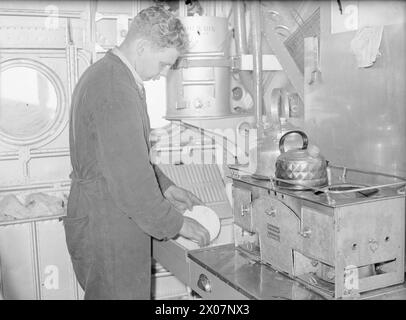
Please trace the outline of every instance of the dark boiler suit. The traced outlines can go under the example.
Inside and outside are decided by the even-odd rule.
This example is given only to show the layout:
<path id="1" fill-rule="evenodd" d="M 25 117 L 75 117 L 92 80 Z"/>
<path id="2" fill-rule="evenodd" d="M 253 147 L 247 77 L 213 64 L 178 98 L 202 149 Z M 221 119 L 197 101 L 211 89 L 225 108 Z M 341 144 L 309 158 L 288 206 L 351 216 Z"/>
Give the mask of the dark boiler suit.
<path id="1" fill-rule="evenodd" d="M 150 126 L 144 92 L 138 86 L 131 71 L 121 59 L 109 50 L 103 58 L 90 66 L 80 78 L 73 93 L 71 105 L 70 134 L 70 154 L 73 171 L 71 175 L 72 181 L 68 202 L 67 215 L 64 221 L 67 245 L 78 281 L 85 292 L 85 299 L 150 299 L 151 263 L 151 237 L 158 239 L 168 239 L 177 235 L 183 223 L 183 217 L 163 196 L 164 191 L 173 183 L 155 166 L 149 162 L 149 138 Z"/>

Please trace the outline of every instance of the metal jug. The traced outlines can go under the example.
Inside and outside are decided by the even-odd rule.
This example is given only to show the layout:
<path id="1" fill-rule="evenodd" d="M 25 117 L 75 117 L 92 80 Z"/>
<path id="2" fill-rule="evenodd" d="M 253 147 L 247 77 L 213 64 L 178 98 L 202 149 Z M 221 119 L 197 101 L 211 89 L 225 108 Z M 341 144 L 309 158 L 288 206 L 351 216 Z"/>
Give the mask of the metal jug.
<path id="1" fill-rule="evenodd" d="M 306 189 L 306 187 L 319 187 L 327 185 L 327 162 L 323 156 L 319 152 L 317 148 L 313 147 L 311 151 L 308 150 L 308 136 L 302 131 L 294 130 L 286 133 L 282 136 L 279 142 L 280 155 L 277 159 L 275 164 L 276 168 L 275 173 L 276 178 L 287 180 L 286 183 L 277 181 L 277 185 L 294 189 Z M 302 148 L 285 151 L 284 143 L 287 136 L 294 133 L 298 134 L 302 137 L 303 143 Z"/>

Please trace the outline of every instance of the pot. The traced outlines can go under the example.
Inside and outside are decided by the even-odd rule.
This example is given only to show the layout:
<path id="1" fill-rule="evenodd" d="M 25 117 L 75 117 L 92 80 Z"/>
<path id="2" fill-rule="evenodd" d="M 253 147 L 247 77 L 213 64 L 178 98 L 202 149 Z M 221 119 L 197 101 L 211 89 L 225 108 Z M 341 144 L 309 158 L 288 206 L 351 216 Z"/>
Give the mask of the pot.
<path id="1" fill-rule="evenodd" d="M 310 150 L 308 150 L 308 136 L 302 131 L 298 130 L 294 130 L 285 133 L 280 139 L 279 144 L 280 155 L 278 157 L 275 164 L 276 168 L 275 173 L 276 178 L 286 180 L 287 183 L 277 181 L 277 185 L 294 189 L 306 189 L 306 187 L 321 187 L 327 185 L 327 162 L 323 156 L 319 153 L 318 148 L 314 147 Z M 285 151 L 285 145 L 284 145 L 286 137 L 292 134 L 299 134 L 303 141 L 302 148 Z"/>

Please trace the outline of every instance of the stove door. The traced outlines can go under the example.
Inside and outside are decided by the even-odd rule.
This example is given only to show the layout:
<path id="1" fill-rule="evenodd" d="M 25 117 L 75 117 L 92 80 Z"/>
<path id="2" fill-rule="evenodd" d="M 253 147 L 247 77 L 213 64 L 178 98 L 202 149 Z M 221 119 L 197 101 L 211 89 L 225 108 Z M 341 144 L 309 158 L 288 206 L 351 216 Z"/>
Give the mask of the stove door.
<path id="1" fill-rule="evenodd" d="M 300 232 L 300 220 L 293 210 L 278 199 L 269 196 L 256 199 L 253 203 L 254 220 L 259 234 L 260 243 L 261 259 L 263 262 L 268 263 L 278 270 L 286 272 L 293 275 L 293 251 L 300 241 L 299 230 Z"/>

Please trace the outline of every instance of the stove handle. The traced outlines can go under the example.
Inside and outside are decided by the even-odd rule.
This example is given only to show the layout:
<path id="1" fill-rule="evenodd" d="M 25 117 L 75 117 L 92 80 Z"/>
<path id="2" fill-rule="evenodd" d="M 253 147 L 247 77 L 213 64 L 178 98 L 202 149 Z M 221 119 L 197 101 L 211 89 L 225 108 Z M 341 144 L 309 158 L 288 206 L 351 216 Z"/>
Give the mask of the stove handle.
<path id="1" fill-rule="evenodd" d="M 241 204 L 240 210 L 241 216 L 249 215 L 251 212 L 251 204 L 245 205 L 246 204 Z"/>
<path id="2" fill-rule="evenodd" d="M 310 228 L 303 228 L 299 233 L 302 237 L 306 238 L 310 238 L 311 232 L 312 232 Z"/>
<path id="3" fill-rule="evenodd" d="M 303 217 L 303 211 L 301 208 L 300 217 L 300 228 L 299 235 L 300 235 L 305 238 L 310 238 L 312 230 L 308 227 L 306 227 L 304 226 Z"/>

